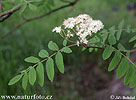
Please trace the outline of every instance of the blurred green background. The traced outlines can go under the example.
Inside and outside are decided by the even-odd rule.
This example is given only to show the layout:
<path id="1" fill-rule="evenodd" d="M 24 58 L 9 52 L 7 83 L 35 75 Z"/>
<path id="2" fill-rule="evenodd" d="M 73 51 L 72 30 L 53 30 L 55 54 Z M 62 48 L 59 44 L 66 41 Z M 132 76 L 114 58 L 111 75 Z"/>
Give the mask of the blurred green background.
<path id="1" fill-rule="evenodd" d="M 82 47 L 72 47 L 73 53 L 71 54 L 64 55 L 65 69 L 65 75 L 60 74 L 56 69 L 55 74 L 55 78 L 53 83 L 49 82 L 45 73 L 45 83 L 42 89 L 37 83 L 33 86 L 29 85 L 25 91 L 23 89 L 21 85 L 21 81 L 13 86 L 7 86 L 8 83 L 11 78 L 22 70 L 28 68 L 28 64 L 24 62 L 24 58 L 32 55 L 37 57 L 38 52 L 42 49 L 48 50 L 47 45 L 50 40 L 52 40 L 57 43 L 61 48 L 63 39 L 56 33 L 52 33 L 52 29 L 56 26 L 58 26 L 62 23 L 65 18 L 77 16 L 80 14 L 88 14 L 94 18 L 92 19 L 99 19 L 105 24 L 105 28 L 109 28 L 114 25 L 117 26 L 122 19 L 125 19 L 126 23 L 132 25 L 132 27 L 136 27 L 136 4 L 135 0 L 80 0 L 75 6 L 71 7 L 61 10 L 41 19 L 33 21 L 24 25 L 18 29 L 12 34 L 8 36 L 3 39 L 0 39 L 0 95 L 22 95 L 27 94 L 29 95 L 34 94 L 53 95 L 54 100 L 94 100 L 94 94 L 98 91 L 104 89 L 107 85 L 112 79 L 113 72 L 107 72 L 108 62 L 103 61 L 101 56 L 102 50 L 96 53 L 96 52 L 89 53 L 88 50 L 82 52 Z M 12 27 L 22 21 L 19 15 L 19 11 L 13 15 L 7 20 L 1 23 L 0 24 L 0 35 L 7 33 Z M 24 16 L 29 18 L 30 17 L 47 12 L 52 9 L 56 8 L 64 4 L 66 4 L 58 0 L 54 0 L 54 5 L 53 5 L 47 9 L 45 4 L 45 9 L 38 10 L 34 12 L 26 9 L 24 13 Z M 124 34 L 121 42 L 129 49 L 129 45 L 125 42 L 128 42 L 129 37 L 133 35 Z M 12 6 L 8 6 L 11 4 L 6 4 L 4 9 L 6 10 L 12 8 Z M 103 81 L 104 78 L 107 81 Z M 133 3 L 135 5 L 133 8 Z"/>

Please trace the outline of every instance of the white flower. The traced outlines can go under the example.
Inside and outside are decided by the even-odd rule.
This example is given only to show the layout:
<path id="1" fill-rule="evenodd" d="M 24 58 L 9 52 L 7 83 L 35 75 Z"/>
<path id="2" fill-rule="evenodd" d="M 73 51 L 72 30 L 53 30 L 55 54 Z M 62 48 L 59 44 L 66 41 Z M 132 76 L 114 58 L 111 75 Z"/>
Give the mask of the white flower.
<path id="1" fill-rule="evenodd" d="M 51 31 L 53 32 L 60 33 L 61 31 L 61 27 L 56 27 Z"/>
<path id="2" fill-rule="evenodd" d="M 87 44 L 88 42 L 87 36 L 88 37 L 92 35 L 92 34 L 96 33 L 102 29 L 103 29 L 104 25 L 103 24 L 100 20 L 93 20 L 89 15 L 85 14 L 82 14 L 78 16 L 73 18 L 74 17 L 70 18 L 69 18 L 65 20 L 64 19 L 63 25 L 67 32 L 66 36 L 68 37 L 72 37 L 76 35 L 78 38 L 77 45 L 78 45 L 81 43 Z M 52 30 L 55 31 L 59 33 L 60 31 L 61 33 L 61 27 L 57 27 L 54 29 Z M 80 43 L 79 42 L 80 40 Z"/>
<path id="3" fill-rule="evenodd" d="M 104 26 L 100 20 L 94 20 L 90 23 L 89 28 L 89 30 L 93 31 L 91 32 L 93 33 L 97 33 L 99 30 L 103 29 Z"/>
<path id="4" fill-rule="evenodd" d="M 65 26 L 65 30 L 67 28 L 73 29 L 75 25 L 75 19 L 73 18 L 69 18 L 63 22 L 63 25 Z"/>
<path id="5" fill-rule="evenodd" d="M 65 36 L 69 37 L 73 37 L 73 34 L 68 34 Z"/>
<path id="6" fill-rule="evenodd" d="M 78 40 L 76 43 L 78 47 L 80 43 L 79 42 Z"/>
<path id="7" fill-rule="evenodd" d="M 88 42 L 87 38 L 86 40 L 85 38 L 83 41 L 84 44 L 87 44 Z"/>

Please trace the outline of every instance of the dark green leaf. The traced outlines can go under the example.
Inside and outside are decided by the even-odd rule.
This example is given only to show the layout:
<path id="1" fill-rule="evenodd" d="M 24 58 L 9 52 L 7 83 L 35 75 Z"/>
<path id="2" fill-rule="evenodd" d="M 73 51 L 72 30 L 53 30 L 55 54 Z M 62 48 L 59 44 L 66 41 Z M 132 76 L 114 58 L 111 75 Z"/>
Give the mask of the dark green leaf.
<path id="1" fill-rule="evenodd" d="M 114 35 L 115 33 L 115 28 L 116 30 L 115 26 L 113 26 L 109 29 L 110 33 L 110 34 Z"/>
<path id="2" fill-rule="evenodd" d="M 103 56 L 104 61 L 105 60 L 108 59 L 111 55 L 114 49 L 113 47 L 109 46 L 107 46 L 104 51 L 102 56 Z"/>
<path id="3" fill-rule="evenodd" d="M 127 59 L 125 58 L 123 58 L 117 70 L 117 77 L 120 78 L 125 74 L 129 67 L 129 64 Z"/>
<path id="4" fill-rule="evenodd" d="M 136 85 L 136 73 L 131 80 L 129 86 L 130 88 L 134 88 Z"/>
<path id="5" fill-rule="evenodd" d="M 38 82 L 42 88 L 43 84 L 44 86 L 44 68 L 42 63 L 41 63 L 37 66 L 36 70 L 37 74 L 37 78 Z"/>
<path id="6" fill-rule="evenodd" d="M 131 28 L 130 30 L 131 26 L 129 25 L 128 24 L 126 32 L 129 33 L 131 32 Z"/>
<path id="7" fill-rule="evenodd" d="M 29 82 L 31 85 L 35 85 L 34 84 L 36 80 L 36 73 L 35 68 L 31 67 L 29 73 Z"/>
<path id="8" fill-rule="evenodd" d="M 121 29 L 117 32 L 116 36 L 117 40 L 119 40 L 121 36 L 122 30 Z"/>
<path id="9" fill-rule="evenodd" d="M 48 57 L 49 55 L 49 53 L 45 50 L 41 50 L 39 53 L 39 57 L 44 58 Z"/>
<path id="10" fill-rule="evenodd" d="M 112 60 L 109 65 L 108 70 L 109 71 L 111 71 L 115 69 L 119 63 L 121 59 L 121 55 L 117 52 L 115 52 L 115 54 Z"/>
<path id="11" fill-rule="evenodd" d="M 69 47 L 65 47 L 63 50 L 63 52 L 67 53 L 71 53 L 72 51 Z"/>
<path id="12" fill-rule="evenodd" d="M 102 35 L 103 42 L 102 43 L 104 44 L 108 36 L 108 34 L 106 33 Z"/>
<path id="13" fill-rule="evenodd" d="M 83 46 L 82 51 L 85 51 L 87 49 L 84 47 Z"/>
<path id="14" fill-rule="evenodd" d="M 91 53 L 94 49 L 95 48 L 89 48 L 89 52 Z"/>
<path id="15" fill-rule="evenodd" d="M 129 59 L 130 55 L 130 51 L 129 50 L 126 54 L 126 55 Z"/>
<path id="16" fill-rule="evenodd" d="M 136 28 L 132 29 L 133 34 L 135 31 L 136 33 Z"/>
<path id="17" fill-rule="evenodd" d="M 46 70 L 48 78 L 51 82 L 53 81 L 54 77 L 54 63 L 52 58 L 49 58 L 46 63 Z"/>
<path id="18" fill-rule="evenodd" d="M 124 20 L 122 20 L 119 25 L 118 28 L 119 30 L 116 35 L 118 41 L 120 39 L 122 31 L 122 29 L 124 26 Z"/>
<path id="19" fill-rule="evenodd" d="M 112 45 L 116 44 L 116 39 L 114 35 L 112 34 L 110 34 L 108 40 L 110 45 L 111 44 Z"/>
<path id="20" fill-rule="evenodd" d="M 119 25 L 118 28 L 121 29 L 124 27 L 125 22 L 126 21 L 122 20 Z"/>
<path id="21" fill-rule="evenodd" d="M 134 44 L 134 48 L 136 48 L 136 44 Z"/>
<path id="22" fill-rule="evenodd" d="M 56 43 L 52 41 L 50 41 L 48 45 L 48 48 L 53 51 L 58 51 L 59 49 Z"/>
<path id="23" fill-rule="evenodd" d="M 136 35 L 132 37 L 129 41 L 130 42 L 132 42 L 136 40 Z"/>
<path id="24" fill-rule="evenodd" d="M 61 53 L 57 53 L 55 57 L 57 67 L 62 74 L 64 73 L 64 66 L 63 57 Z"/>
<path id="25" fill-rule="evenodd" d="M 25 75 L 23 77 L 22 82 L 22 86 L 25 91 L 28 83 L 28 74 L 26 72 Z"/>
<path id="26" fill-rule="evenodd" d="M 31 63 L 38 63 L 40 60 L 38 58 L 31 56 L 26 58 L 25 57 L 25 61 Z"/>
<path id="27" fill-rule="evenodd" d="M 103 41 L 103 39 L 101 35 L 99 34 L 95 34 L 97 38 L 101 41 Z"/>
<path id="28" fill-rule="evenodd" d="M 34 5 L 29 3 L 29 7 L 32 11 L 36 11 L 37 9 L 38 8 Z"/>
<path id="29" fill-rule="evenodd" d="M 22 75 L 20 75 L 22 74 L 18 75 L 14 77 L 9 81 L 8 85 L 12 85 L 16 83 L 21 79 Z"/>
<path id="30" fill-rule="evenodd" d="M 23 13 L 27 6 L 26 2 L 21 8 L 20 11 L 20 15 Z"/>
<path id="31" fill-rule="evenodd" d="M 133 77 L 135 73 L 135 69 L 134 65 L 130 65 L 132 66 L 129 66 L 129 68 L 124 79 L 124 85 L 128 85 L 131 80 Z"/>
<path id="32" fill-rule="evenodd" d="M 120 43 L 118 44 L 118 48 L 120 51 L 124 51 L 125 50 L 124 46 Z"/>

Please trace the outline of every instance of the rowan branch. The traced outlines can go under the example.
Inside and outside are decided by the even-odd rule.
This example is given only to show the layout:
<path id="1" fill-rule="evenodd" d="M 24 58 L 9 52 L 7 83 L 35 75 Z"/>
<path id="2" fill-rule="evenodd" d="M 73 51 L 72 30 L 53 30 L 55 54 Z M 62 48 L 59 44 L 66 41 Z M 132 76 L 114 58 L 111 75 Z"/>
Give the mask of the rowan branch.
<path id="1" fill-rule="evenodd" d="M 24 4 L 22 4 L 20 5 L 15 8 L 14 9 L 3 12 L 0 14 L 0 22 L 2 22 L 6 20 L 8 18 L 14 13 L 19 10 L 22 6 Z M 2 7 L 2 6 L 1 5 L 1 7 Z"/>
<path id="2" fill-rule="evenodd" d="M 101 47 L 93 46 L 89 46 L 86 44 L 82 44 L 84 47 L 88 49 L 91 48 L 104 49 L 105 49 L 105 47 Z M 120 52 L 128 53 L 126 52 L 132 52 L 130 53 L 136 52 L 136 49 L 131 49 L 133 50 L 125 50 Z"/>
<path id="3" fill-rule="evenodd" d="M 0 35 L 0 39 L 4 38 L 9 35 L 11 34 L 20 27 L 24 25 L 24 24 L 32 21 L 35 20 L 45 17 L 53 13 L 68 7 L 73 6 L 79 1 L 77 0 L 73 0 L 75 1 L 71 2 L 68 4 L 62 6 L 50 11 L 47 13 L 43 14 L 39 16 L 31 17 L 33 18 L 26 19 L 19 24 L 18 24 L 7 33 L 1 36 Z"/>

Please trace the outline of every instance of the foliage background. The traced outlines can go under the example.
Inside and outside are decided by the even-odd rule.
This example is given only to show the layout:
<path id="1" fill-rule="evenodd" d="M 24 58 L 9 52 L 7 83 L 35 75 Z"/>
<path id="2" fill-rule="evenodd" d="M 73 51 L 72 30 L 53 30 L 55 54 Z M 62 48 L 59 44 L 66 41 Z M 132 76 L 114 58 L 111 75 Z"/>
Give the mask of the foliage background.
<path id="1" fill-rule="evenodd" d="M 10 35 L 5 38 L 0 40 L 0 95 L 20 95 L 29 94 L 27 95 L 34 94 L 52 95 L 57 100 L 88 100 L 92 99 L 97 91 L 104 89 L 107 85 L 102 84 L 108 84 L 112 79 L 113 73 L 107 73 L 108 61 L 104 62 L 101 57 L 102 51 L 95 53 L 95 50 L 92 54 L 87 51 L 81 52 L 82 48 L 80 47 L 76 47 L 72 48 L 73 53 L 64 56 L 65 66 L 65 73 L 66 74 L 62 75 L 56 70 L 54 83 L 50 83 L 46 76 L 44 87 L 42 88 L 36 83 L 33 87 L 29 86 L 25 92 L 22 88 L 21 82 L 16 84 L 17 85 L 9 86 L 7 84 L 11 78 L 22 70 L 27 68 L 29 66 L 24 62 L 24 58 L 25 58 L 31 55 L 36 56 L 41 49 L 45 49 L 48 50 L 47 45 L 50 40 L 55 41 L 61 48 L 62 44 L 62 38 L 57 34 L 52 33 L 52 29 L 56 26 L 60 25 L 65 18 L 71 17 L 86 13 L 93 17 L 95 19 L 101 19 L 104 24 L 106 29 L 114 25 L 116 26 L 123 19 L 125 19 L 126 23 L 136 27 L 136 8 L 130 11 L 127 7 L 130 3 L 134 3 L 135 0 L 81 0 L 73 7 L 67 8 L 60 11 L 52 14 L 46 17 L 26 24 L 20 28 L 11 35 Z M 19 16 L 18 11 L 17 13 L 4 22 L 0 24 L 0 35 L 1 35 L 9 31 L 11 28 L 22 20 Z M 41 10 L 33 11 L 28 10 L 30 9 L 25 10 L 24 14 L 26 17 L 30 17 L 51 10 L 46 8 Z M 127 35 L 124 33 L 122 37 L 122 42 L 127 48 L 131 47 L 126 42 L 133 34 Z M 64 4 L 64 3 L 59 0 L 54 0 L 54 5 L 50 8 L 52 9 Z M 6 6 L 5 4 L 5 9 L 9 9 L 13 6 Z M 101 74 L 104 78 L 100 78 Z M 108 80 L 103 82 L 103 79 Z M 97 78 L 96 72 L 99 76 Z M 96 73 L 94 74 L 88 74 L 90 73 Z"/>

